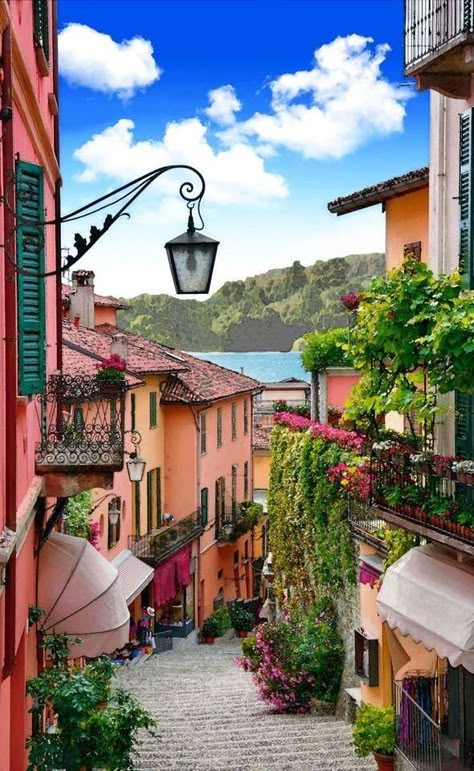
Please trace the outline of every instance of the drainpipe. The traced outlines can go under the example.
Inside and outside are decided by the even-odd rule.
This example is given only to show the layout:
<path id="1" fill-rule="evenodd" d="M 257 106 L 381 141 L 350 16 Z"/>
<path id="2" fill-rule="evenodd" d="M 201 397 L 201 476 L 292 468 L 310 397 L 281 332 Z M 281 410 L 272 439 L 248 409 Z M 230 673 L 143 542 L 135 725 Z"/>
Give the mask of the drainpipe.
<path id="1" fill-rule="evenodd" d="M 62 369 L 62 278 L 60 272 L 56 278 L 56 328 L 57 342 L 56 367 L 60 372 Z M 59 105 L 58 68 L 58 50 L 57 27 L 57 0 L 53 0 L 52 7 L 52 29 L 53 51 L 53 92 Z M 62 182 L 61 177 L 55 182 L 55 237 L 56 267 L 59 271 L 61 267 L 61 226 L 59 222 L 61 215 L 60 193 Z M 59 166 L 60 157 L 59 114 L 54 117 L 54 151 Z"/>
<path id="2" fill-rule="evenodd" d="M 15 188 L 13 184 L 14 162 L 13 125 L 11 113 L 12 107 L 12 91 L 11 28 L 9 24 L 2 34 L 2 65 L 4 76 L 2 87 L 2 149 L 3 157 L 2 180 L 5 203 L 3 207 L 3 241 L 8 246 L 4 249 L 5 345 L 5 403 L 6 407 L 5 424 L 5 486 L 6 526 L 12 530 L 16 530 L 16 511 L 17 507 L 16 472 L 17 438 L 16 433 L 17 363 L 17 321 L 16 274 L 6 256 L 7 247 L 13 260 L 16 255 L 15 237 L 9 238 L 9 234 L 14 233 Z M 6 575 L 7 582 L 6 591 L 5 624 L 5 653 L 2 677 L 7 678 L 13 671 L 15 659 L 16 593 L 16 553 L 14 550 L 8 563 Z"/>

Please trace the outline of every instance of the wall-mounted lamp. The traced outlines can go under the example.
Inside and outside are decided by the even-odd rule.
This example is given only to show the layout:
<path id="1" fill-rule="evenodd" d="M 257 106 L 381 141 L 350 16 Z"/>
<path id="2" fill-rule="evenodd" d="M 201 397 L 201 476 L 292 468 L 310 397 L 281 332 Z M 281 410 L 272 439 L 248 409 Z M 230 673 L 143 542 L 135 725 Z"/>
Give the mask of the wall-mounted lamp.
<path id="1" fill-rule="evenodd" d="M 84 256 L 121 216 L 131 217 L 127 210 L 136 199 L 157 179 L 166 172 L 179 169 L 186 169 L 197 175 L 200 185 L 196 194 L 194 184 L 190 182 L 181 183 L 179 193 L 189 209 L 187 232 L 167 242 L 165 246 L 177 294 L 199 294 L 208 293 L 219 242 L 197 232 L 203 230 L 204 224 L 200 210 L 200 206 L 205 190 L 205 181 L 201 173 L 193 167 L 185 164 L 174 164 L 156 169 L 133 180 L 103 196 L 58 219 L 43 221 L 34 221 L 26 215 L 16 215 L 16 225 L 13 232 L 7 236 L 5 244 L 6 255 L 16 272 L 22 275 L 39 277 L 58 276 L 67 271 Z M 31 239 L 44 240 L 43 228 L 47 225 L 65 224 L 114 206 L 121 204 L 115 214 L 107 214 L 101 227 L 91 226 L 88 239 L 77 232 L 74 239 L 75 255 L 67 255 L 62 267 L 45 273 L 38 273 L 18 266 L 13 256 L 9 252 L 9 242 L 19 228 L 27 228 L 32 232 Z M 27 204 L 38 194 L 34 185 L 23 178 L 20 184 L 14 179 L 17 201 Z M 194 223 L 193 213 L 195 207 L 201 224 L 197 228 Z M 26 212 L 28 207 L 24 206 Z"/>

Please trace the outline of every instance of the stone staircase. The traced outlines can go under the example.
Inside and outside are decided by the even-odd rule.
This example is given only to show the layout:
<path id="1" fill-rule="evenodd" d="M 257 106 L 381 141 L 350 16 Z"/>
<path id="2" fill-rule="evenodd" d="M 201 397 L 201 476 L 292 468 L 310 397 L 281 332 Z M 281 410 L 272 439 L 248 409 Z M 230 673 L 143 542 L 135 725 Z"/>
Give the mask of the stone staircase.
<path id="1" fill-rule="evenodd" d="M 351 727 L 337 718 L 311 715 L 276 715 L 258 700 L 251 676 L 236 667 L 232 660 L 241 653 L 238 640 L 225 640 L 213 645 L 194 645 L 152 657 L 141 667 L 124 669 L 119 675 L 121 685 L 130 689 L 157 718 L 159 723 L 159 739 L 143 736 L 136 763 L 137 768 L 146 771 L 274 771 L 373 771 L 375 765 L 372 759 L 363 760 L 356 757 L 351 749 Z"/>

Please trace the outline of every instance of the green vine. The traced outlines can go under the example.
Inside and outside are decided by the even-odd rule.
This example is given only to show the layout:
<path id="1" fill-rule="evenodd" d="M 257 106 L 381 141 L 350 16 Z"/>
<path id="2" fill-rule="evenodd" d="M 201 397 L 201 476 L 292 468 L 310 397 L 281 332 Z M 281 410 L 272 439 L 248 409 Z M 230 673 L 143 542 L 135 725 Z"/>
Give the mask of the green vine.
<path id="1" fill-rule="evenodd" d="M 341 449 L 336 443 L 314 437 L 308 432 L 293 431 L 282 425 L 276 425 L 271 433 L 271 465 L 268 504 L 270 523 L 270 537 L 276 575 L 275 587 L 278 594 L 282 594 L 284 588 L 292 587 L 292 597 L 298 605 L 308 608 L 322 594 L 341 590 L 348 584 L 355 584 L 355 563 L 347 515 L 347 497 L 338 486 L 331 483 L 326 476 L 326 471 L 339 463 L 349 461 L 354 457 L 350 451 Z"/>

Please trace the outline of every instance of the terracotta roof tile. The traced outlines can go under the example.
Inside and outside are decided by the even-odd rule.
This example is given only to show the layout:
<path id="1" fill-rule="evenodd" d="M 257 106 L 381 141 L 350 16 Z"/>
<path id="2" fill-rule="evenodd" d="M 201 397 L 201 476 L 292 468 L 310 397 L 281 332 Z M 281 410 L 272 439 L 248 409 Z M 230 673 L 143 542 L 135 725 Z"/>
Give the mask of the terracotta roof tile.
<path id="1" fill-rule="evenodd" d="M 379 203 L 383 203 L 386 200 L 420 188 L 428 187 L 429 181 L 429 166 L 420 168 L 381 182 L 377 184 L 352 193 L 346 196 L 338 198 L 328 203 L 328 208 L 330 212 L 340 215 L 372 206 Z"/>
<path id="2" fill-rule="evenodd" d="M 95 305 L 108 307 L 112 307 L 118 309 L 126 309 L 130 306 L 128 304 L 116 298 L 109 296 L 104 296 L 94 293 L 94 301 Z M 72 287 L 68 285 L 62 284 L 62 297 L 69 297 L 72 291 Z"/>
<path id="3" fill-rule="evenodd" d="M 85 350 L 63 339 L 63 373 L 74 375 L 78 374 L 93 375 L 97 373 L 97 365 L 102 359 L 102 357 Z M 125 375 L 127 383 L 130 387 L 136 386 L 144 382 L 133 374 L 126 370 Z"/>
<path id="4" fill-rule="evenodd" d="M 270 439 L 271 427 L 265 428 L 261 426 L 255 426 L 253 433 L 253 448 L 257 450 L 265 450 L 269 449 Z"/>
<path id="5" fill-rule="evenodd" d="M 83 327 L 76 328 L 67 320 L 63 325 L 63 333 L 65 345 L 78 347 L 87 352 L 94 352 L 99 360 L 109 356 L 113 335 L 119 332 L 127 337 L 128 345 L 128 370 L 139 375 L 165 373 L 172 375 L 164 386 L 161 399 L 161 403 L 203 404 L 241 394 L 255 392 L 262 389 L 260 383 L 251 378 L 203 359 L 199 359 L 190 355 L 107 324 L 100 325 L 94 330 Z"/>
<path id="6" fill-rule="evenodd" d="M 196 358 L 184 352 L 178 354 L 183 357 L 189 368 L 186 372 L 181 373 L 177 377 L 185 389 L 192 394 L 192 402 L 203 403 L 226 398 L 240 394 L 256 392 L 262 389 L 260 383 L 254 379 L 206 360 Z M 162 401 L 172 403 L 175 399 L 170 385 L 170 392 L 167 384 L 163 392 Z"/>
<path id="7" fill-rule="evenodd" d="M 130 338 L 136 337 L 127 335 L 129 345 L 128 350 L 127 369 L 139 375 L 148 374 L 163 374 L 182 371 L 187 368 L 187 364 L 166 352 L 143 338 L 137 338 L 142 342 L 139 346 Z M 121 331 L 108 325 L 108 332 L 101 327 L 94 330 L 83 327 L 76 327 L 68 321 L 63 321 L 63 338 L 66 343 L 71 343 L 85 351 L 94 353 L 101 359 L 107 358 L 111 352 L 112 334 Z"/>
<path id="8" fill-rule="evenodd" d="M 211 401 L 225 398 L 242 393 L 249 393 L 261 389 L 260 382 L 229 369 L 208 361 L 194 357 L 189 354 L 163 345 L 155 341 L 150 341 L 129 332 L 125 332 L 105 323 L 97 328 L 112 334 L 119 332 L 126 334 L 129 343 L 147 351 L 154 351 L 168 357 L 172 357 L 181 366 L 182 372 L 166 384 L 162 393 L 161 403 L 207 403 Z"/>

